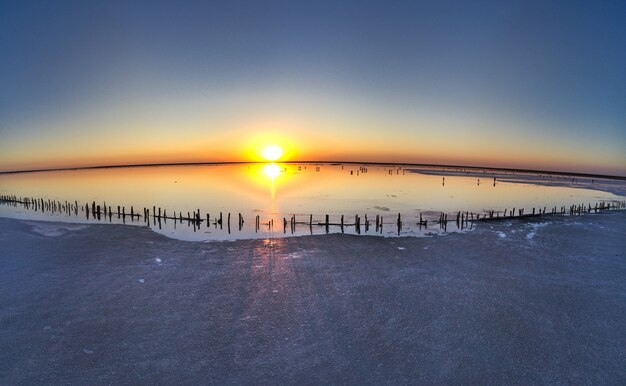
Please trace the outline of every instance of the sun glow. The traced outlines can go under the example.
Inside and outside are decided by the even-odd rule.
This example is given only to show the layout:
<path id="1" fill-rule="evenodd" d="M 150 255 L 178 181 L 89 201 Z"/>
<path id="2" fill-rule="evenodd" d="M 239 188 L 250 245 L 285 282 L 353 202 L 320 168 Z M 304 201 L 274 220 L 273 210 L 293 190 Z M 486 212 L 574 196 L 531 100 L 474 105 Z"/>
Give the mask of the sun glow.
<path id="1" fill-rule="evenodd" d="M 275 161 L 277 160 L 282 156 L 284 152 L 282 148 L 276 145 L 271 145 L 264 147 L 261 153 L 263 157 L 264 158 L 268 161 Z"/>
<path id="2" fill-rule="evenodd" d="M 273 163 L 263 166 L 263 170 L 265 174 L 273 180 L 276 176 L 277 177 L 280 173 L 281 168 L 277 165 Z"/>

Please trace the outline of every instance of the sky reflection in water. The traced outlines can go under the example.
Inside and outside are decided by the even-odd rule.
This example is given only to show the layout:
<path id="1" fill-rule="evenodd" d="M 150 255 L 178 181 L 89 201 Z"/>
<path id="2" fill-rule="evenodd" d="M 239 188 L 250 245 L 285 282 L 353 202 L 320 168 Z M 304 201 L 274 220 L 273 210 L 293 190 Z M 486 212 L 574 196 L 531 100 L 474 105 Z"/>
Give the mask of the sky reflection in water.
<path id="1" fill-rule="evenodd" d="M 237 164 L 233 165 L 143 167 L 48 172 L 0 175 L 0 193 L 70 202 L 107 204 L 115 210 L 118 205 L 124 206 L 128 212 L 133 205 L 135 213 L 143 213 L 143 208 L 161 207 L 170 216 L 200 210 L 202 220 L 209 214 L 212 223 L 208 226 L 205 220 L 197 229 L 186 221 L 175 223 L 170 219 L 161 223 L 150 221 L 150 227 L 167 236 L 189 240 L 219 240 L 274 237 L 326 233 L 325 227 L 319 225 L 328 213 L 331 222 L 339 222 L 342 214 L 346 223 L 354 223 L 355 214 L 374 222 L 376 215 L 383 216 L 385 224 L 382 234 L 388 236 L 397 235 L 396 219 L 400 212 L 404 225 L 400 235 L 420 235 L 441 230 L 436 226 L 420 229 L 417 224 L 420 214 L 430 221 L 437 219 L 441 211 L 455 216 L 458 210 L 482 213 L 491 210 L 499 211 L 524 208 L 527 214 L 534 208 L 548 208 L 624 199 L 619 195 L 579 186 L 597 187 L 603 181 L 588 179 L 498 172 L 495 183 L 491 171 L 474 171 L 465 176 L 463 170 L 353 164 Z M 27 219 L 59 220 L 74 222 L 87 222 L 84 211 L 76 216 L 36 212 L 19 207 L 0 205 L 0 216 Z M 289 223 L 284 230 L 283 218 L 290 220 L 294 214 L 298 223 L 293 231 Z M 221 211 L 224 219 L 223 227 L 213 223 Z M 355 227 L 345 226 L 344 233 L 357 233 Z M 231 212 L 231 228 L 229 234 L 225 221 Z M 361 226 L 361 234 L 375 234 L 373 224 L 366 233 Z M 239 212 L 245 221 L 240 231 L 238 224 Z M 142 220 L 131 222 L 128 218 L 126 224 L 146 225 Z M 341 232 L 340 227 L 331 226 L 328 232 Z M 257 231 L 255 224 L 257 214 L 262 224 Z M 272 219 L 274 223 L 273 231 L 267 228 Z M 608 183 L 623 187 L 622 181 Z M 114 215 L 110 222 L 121 223 Z M 449 227 L 447 232 L 456 231 L 456 226 Z M 544 186 L 545 182 L 563 186 Z M 310 214 L 314 225 L 309 227 Z M 515 179 L 516 183 L 506 182 Z"/>

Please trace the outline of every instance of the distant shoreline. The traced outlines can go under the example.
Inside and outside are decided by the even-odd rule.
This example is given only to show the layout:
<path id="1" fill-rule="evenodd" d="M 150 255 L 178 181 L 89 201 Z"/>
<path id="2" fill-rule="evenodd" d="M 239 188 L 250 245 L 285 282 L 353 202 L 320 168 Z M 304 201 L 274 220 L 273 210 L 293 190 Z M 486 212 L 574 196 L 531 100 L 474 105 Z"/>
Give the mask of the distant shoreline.
<path id="1" fill-rule="evenodd" d="M 545 174 L 563 176 L 610 179 L 626 181 L 626 176 L 572 172 L 530 169 L 491 167 L 441 164 L 407 163 L 355 161 L 282 161 L 276 163 L 289 164 L 323 164 L 327 165 L 338 164 L 363 165 L 390 166 L 415 167 L 449 168 L 462 169 L 515 172 L 520 173 Z M 74 167 L 39 169 L 33 169 L 10 171 L 0 171 L 0 175 L 63 171 L 106 169 L 142 167 L 183 166 L 206 166 L 229 165 L 261 164 L 271 162 L 255 161 L 224 161 L 222 162 L 196 162 L 162 163 L 129 164 L 117 165 L 105 165 Z"/>

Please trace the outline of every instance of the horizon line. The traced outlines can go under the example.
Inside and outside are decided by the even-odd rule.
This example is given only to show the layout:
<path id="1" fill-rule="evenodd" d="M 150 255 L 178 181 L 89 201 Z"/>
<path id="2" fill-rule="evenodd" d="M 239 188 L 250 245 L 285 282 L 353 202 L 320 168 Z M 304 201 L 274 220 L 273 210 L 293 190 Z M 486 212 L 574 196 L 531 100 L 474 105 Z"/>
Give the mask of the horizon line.
<path id="1" fill-rule="evenodd" d="M 478 170 L 508 171 L 515 172 L 583 177 L 590 177 L 619 180 L 626 180 L 626 176 L 616 175 L 561 171 L 517 168 L 491 167 L 483 166 L 441 164 L 413 163 L 399 162 L 379 162 L 357 161 L 293 161 L 225 161 L 203 162 L 180 162 L 158 163 L 127 164 L 117 165 L 103 165 L 68 167 L 33 169 L 9 171 L 0 171 L 0 175 L 11 174 L 46 172 L 81 170 L 105 169 L 122 168 L 145 167 L 174 166 L 190 166 L 213 165 L 223 165 L 277 163 L 292 164 L 343 164 L 376 165 L 383 166 L 383 165 L 428 167 L 451 168 L 462 168 Z"/>

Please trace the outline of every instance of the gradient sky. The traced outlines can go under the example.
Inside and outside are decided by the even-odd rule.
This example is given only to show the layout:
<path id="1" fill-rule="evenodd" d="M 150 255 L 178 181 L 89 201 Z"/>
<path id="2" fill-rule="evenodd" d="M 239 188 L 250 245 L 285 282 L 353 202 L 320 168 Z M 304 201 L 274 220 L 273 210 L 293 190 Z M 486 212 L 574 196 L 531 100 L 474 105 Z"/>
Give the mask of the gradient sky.
<path id="1" fill-rule="evenodd" d="M 626 175 L 626 1 L 431 1 L 306 1 L 197 1 L 2 1 L 0 5 L 0 170 L 131 163 L 246 160 L 263 144 L 275 142 L 287 147 L 290 159 L 386 161 L 516 167 Z"/>

